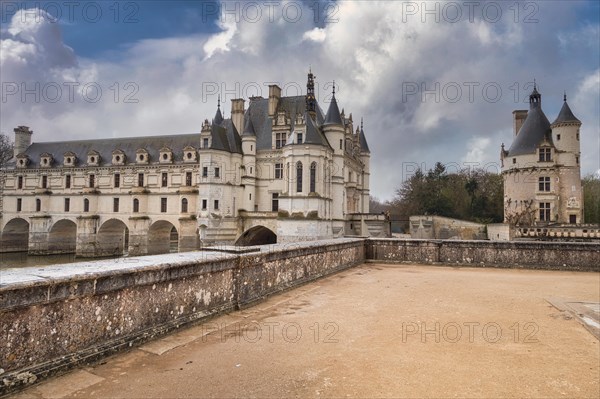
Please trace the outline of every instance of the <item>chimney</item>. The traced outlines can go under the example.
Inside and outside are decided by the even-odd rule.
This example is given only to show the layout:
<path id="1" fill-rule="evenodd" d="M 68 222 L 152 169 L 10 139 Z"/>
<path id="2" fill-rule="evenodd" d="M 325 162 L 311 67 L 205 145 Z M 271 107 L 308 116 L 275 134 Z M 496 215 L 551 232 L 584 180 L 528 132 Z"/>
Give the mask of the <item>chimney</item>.
<path id="1" fill-rule="evenodd" d="M 14 129 L 15 136 L 14 147 L 14 157 L 21 153 L 25 152 L 27 148 L 31 145 L 31 139 L 33 132 L 26 126 L 19 126 Z"/>
<path id="2" fill-rule="evenodd" d="M 269 98 L 268 100 L 269 116 L 274 118 L 278 103 L 278 102 L 281 96 L 281 89 L 279 86 L 275 85 L 269 85 Z"/>
<path id="3" fill-rule="evenodd" d="M 231 110 L 232 120 L 235 127 L 240 135 L 243 133 L 243 129 L 244 125 L 243 126 L 245 107 L 245 99 L 231 99 Z"/>
<path id="4" fill-rule="evenodd" d="M 528 112 L 527 110 L 517 110 L 513 111 L 513 121 L 514 135 L 517 136 L 519 131 L 525 120 L 527 116 Z"/>

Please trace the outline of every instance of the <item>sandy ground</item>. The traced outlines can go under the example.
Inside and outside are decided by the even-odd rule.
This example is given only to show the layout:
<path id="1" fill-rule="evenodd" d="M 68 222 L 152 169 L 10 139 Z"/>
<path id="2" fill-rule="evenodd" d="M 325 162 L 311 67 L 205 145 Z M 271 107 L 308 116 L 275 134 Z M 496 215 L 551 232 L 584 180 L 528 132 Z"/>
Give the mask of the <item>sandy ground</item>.
<path id="1" fill-rule="evenodd" d="M 600 346 L 598 340 L 572 315 L 549 304 L 550 298 L 566 301 L 596 302 L 600 301 L 600 274 L 588 273 L 436 267 L 431 266 L 366 264 L 274 297 L 252 308 L 220 317 L 108 359 L 98 365 L 77 370 L 67 375 L 47 381 L 14 396 L 18 398 L 160 398 L 235 397 L 591 397 L 600 397 Z"/>

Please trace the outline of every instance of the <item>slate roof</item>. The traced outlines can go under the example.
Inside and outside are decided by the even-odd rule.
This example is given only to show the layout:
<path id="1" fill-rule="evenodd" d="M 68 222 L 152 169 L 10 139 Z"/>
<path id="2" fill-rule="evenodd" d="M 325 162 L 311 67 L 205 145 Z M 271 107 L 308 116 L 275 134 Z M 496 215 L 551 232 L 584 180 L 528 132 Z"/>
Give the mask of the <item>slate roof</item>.
<path id="1" fill-rule="evenodd" d="M 137 149 L 144 149 L 148 151 L 150 163 L 158 162 L 160 149 L 166 146 L 173 151 L 173 161 L 180 164 L 183 160 L 183 149 L 188 146 L 198 148 L 200 141 L 200 133 L 175 135 L 134 137 L 67 141 L 32 143 L 25 152 L 29 157 L 29 167 L 37 167 L 40 163 L 40 155 L 45 152 L 52 155 L 56 166 L 60 166 L 63 162 L 63 155 L 69 151 L 75 154 L 77 158 L 77 166 L 86 165 L 88 152 L 95 151 L 100 155 L 100 166 L 112 165 L 112 152 L 119 149 L 126 154 L 126 164 L 135 164 L 136 154 Z"/>
<path id="2" fill-rule="evenodd" d="M 580 122 L 580 120 L 575 117 L 568 104 L 565 96 L 565 100 L 556 120 L 552 123 L 555 124 L 563 122 Z"/>
<path id="3" fill-rule="evenodd" d="M 532 154 L 536 152 L 540 144 L 545 140 L 552 143 L 550 123 L 541 108 L 541 104 L 532 104 L 525 120 L 508 152 L 508 156 L 512 156 L 526 154 Z"/>
<path id="4" fill-rule="evenodd" d="M 259 97 L 252 98 L 245 114 L 245 126 L 252 125 L 257 139 L 257 150 L 272 149 L 272 119 L 268 114 L 268 99 Z M 281 97 L 278 103 L 277 112 L 284 111 L 292 119 L 292 131 L 294 127 L 295 117 L 298 114 L 305 114 L 306 106 L 306 96 L 292 96 L 290 97 Z M 306 140 L 312 140 L 316 143 L 329 145 L 324 136 L 319 132 L 320 139 L 313 131 L 307 132 Z M 321 108 L 317 105 L 316 120 L 314 123 L 316 130 L 324 123 L 324 117 Z M 250 118 L 250 123 L 247 119 Z"/>
<path id="5" fill-rule="evenodd" d="M 361 151 L 361 152 L 370 153 L 369 147 L 367 142 L 366 137 L 362 128 L 363 127 L 361 127 L 359 135 L 359 140 Z"/>
<path id="6" fill-rule="evenodd" d="M 337 103 L 335 96 L 335 94 L 333 94 L 326 117 L 325 118 L 324 125 L 328 125 L 335 124 L 343 125 L 343 123 Z"/>

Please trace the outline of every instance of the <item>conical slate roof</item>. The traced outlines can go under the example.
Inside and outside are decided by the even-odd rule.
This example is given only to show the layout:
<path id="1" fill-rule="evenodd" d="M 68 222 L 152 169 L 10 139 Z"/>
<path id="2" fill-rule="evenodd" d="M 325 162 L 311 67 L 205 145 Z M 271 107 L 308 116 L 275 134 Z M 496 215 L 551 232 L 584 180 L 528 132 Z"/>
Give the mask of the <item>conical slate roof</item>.
<path id="1" fill-rule="evenodd" d="M 361 151 L 362 152 L 366 153 L 370 153 L 369 147 L 367 142 L 366 137 L 363 130 L 362 123 L 361 121 L 361 128 L 359 134 L 359 140 Z"/>
<path id="2" fill-rule="evenodd" d="M 246 118 L 245 124 L 244 126 L 242 135 L 245 136 L 256 136 L 256 132 L 253 124 L 251 116 L 248 114 Z"/>
<path id="3" fill-rule="evenodd" d="M 537 103 L 532 105 L 523 124 L 509 150 L 509 156 L 512 156 L 526 154 L 535 154 L 540 144 L 545 140 L 551 142 L 551 130 L 550 123 L 541 108 L 541 104 Z"/>
<path id="4" fill-rule="evenodd" d="M 333 125 L 331 124 L 343 125 L 341 115 L 337 103 L 335 96 L 335 91 L 334 91 L 332 99 L 330 103 L 329 108 L 324 121 L 323 125 Z"/>
<path id="5" fill-rule="evenodd" d="M 562 107 L 556 120 L 552 123 L 555 124 L 563 122 L 581 122 L 574 115 L 569 106 L 566 100 L 566 96 Z"/>

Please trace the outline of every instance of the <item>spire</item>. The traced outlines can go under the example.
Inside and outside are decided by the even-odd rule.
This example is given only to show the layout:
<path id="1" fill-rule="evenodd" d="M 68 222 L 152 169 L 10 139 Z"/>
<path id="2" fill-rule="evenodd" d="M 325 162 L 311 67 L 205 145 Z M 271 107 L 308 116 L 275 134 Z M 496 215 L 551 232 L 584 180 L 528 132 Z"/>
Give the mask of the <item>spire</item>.
<path id="1" fill-rule="evenodd" d="M 242 135 L 245 136 L 256 136 L 256 133 L 250 116 L 249 114 L 244 127 Z"/>
<path id="2" fill-rule="evenodd" d="M 217 111 L 213 120 L 213 124 L 220 125 L 223 121 L 224 119 L 221 112 L 220 107 L 220 94 L 218 97 L 218 106 Z"/>
<path id="3" fill-rule="evenodd" d="M 558 123 L 567 122 L 575 122 L 581 124 L 581 121 L 577 118 L 575 117 L 568 104 L 567 101 L 566 91 L 565 90 L 564 96 L 564 100 L 563 105 L 556 119 L 552 124 L 553 125 Z"/>
<path id="4" fill-rule="evenodd" d="M 370 152 L 366 139 L 363 128 L 363 119 L 361 116 L 361 124 L 360 128 L 359 139 L 361 151 L 363 153 L 370 153 Z"/>
<path id="5" fill-rule="evenodd" d="M 307 83 L 306 106 L 306 110 L 314 116 L 316 115 L 316 102 L 314 85 L 314 81 L 315 77 L 312 73 L 312 70 L 309 68 L 308 78 Z"/>
<path id="6" fill-rule="evenodd" d="M 335 82 L 333 88 L 333 94 L 332 99 L 330 103 L 328 111 L 325 118 L 323 125 L 332 125 L 334 124 L 339 125 L 343 125 L 343 123 L 337 103 L 335 96 Z"/>
<path id="7" fill-rule="evenodd" d="M 537 88 L 537 84 L 535 80 L 534 78 L 534 88 L 532 92 L 529 97 L 530 106 L 530 110 L 537 107 L 541 107 L 541 95 L 538 91 Z"/>

